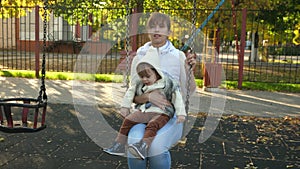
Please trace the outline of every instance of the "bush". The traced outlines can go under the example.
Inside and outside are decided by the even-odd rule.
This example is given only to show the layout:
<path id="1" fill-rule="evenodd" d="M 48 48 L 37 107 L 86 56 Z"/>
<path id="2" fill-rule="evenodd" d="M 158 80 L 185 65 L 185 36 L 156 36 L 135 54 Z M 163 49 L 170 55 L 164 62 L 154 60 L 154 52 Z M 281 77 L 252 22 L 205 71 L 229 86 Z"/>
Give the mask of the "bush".
<path id="1" fill-rule="evenodd" d="M 300 46 L 283 46 L 279 47 L 277 46 L 268 46 L 268 54 L 273 55 L 300 55 Z"/>

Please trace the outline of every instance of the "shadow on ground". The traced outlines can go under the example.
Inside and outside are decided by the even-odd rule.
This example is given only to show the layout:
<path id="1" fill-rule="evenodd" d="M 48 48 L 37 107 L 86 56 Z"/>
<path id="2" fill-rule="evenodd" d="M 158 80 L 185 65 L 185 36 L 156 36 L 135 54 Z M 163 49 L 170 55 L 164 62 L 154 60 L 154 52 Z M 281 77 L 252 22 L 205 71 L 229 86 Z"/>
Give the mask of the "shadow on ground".
<path id="1" fill-rule="evenodd" d="M 172 159 L 172 169 L 194 169 L 199 168 L 208 169 L 223 168 L 221 169 L 246 168 L 248 169 L 253 168 L 300 168 L 300 147 L 299 126 L 300 122 L 299 118 L 292 118 L 288 117 L 280 118 L 265 118 L 261 117 L 229 115 L 223 116 L 215 132 L 205 143 L 198 143 L 199 135 L 203 129 L 203 124 L 208 114 L 203 113 L 199 113 L 195 123 L 187 137 L 188 139 L 185 145 L 177 145 L 171 149 Z M 0 169 L 22 168 L 43 169 L 74 169 L 81 168 L 96 169 L 128 168 L 126 158 L 122 157 L 111 156 L 103 153 L 101 148 L 90 139 L 82 128 L 79 122 L 75 112 L 74 106 L 69 104 L 49 104 L 47 118 L 47 128 L 37 133 L 22 133 L 16 134 L 0 133 Z M 112 114 L 105 113 L 104 115 L 108 122 L 117 130 L 122 120 Z M 104 111 L 108 112 L 113 108 L 108 108 Z"/>

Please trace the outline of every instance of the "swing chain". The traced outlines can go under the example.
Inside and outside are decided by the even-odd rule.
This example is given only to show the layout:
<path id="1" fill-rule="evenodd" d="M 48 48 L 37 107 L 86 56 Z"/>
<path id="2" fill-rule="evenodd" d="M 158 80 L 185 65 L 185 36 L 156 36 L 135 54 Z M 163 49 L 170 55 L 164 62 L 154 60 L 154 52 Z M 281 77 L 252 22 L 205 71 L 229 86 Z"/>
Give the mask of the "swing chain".
<path id="1" fill-rule="evenodd" d="M 191 51 L 189 52 L 196 53 L 193 51 L 194 47 L 194 39 L 196 35 L 195 33 L 196 31 L 196 24 L 195 26 L 196 22 L 196 0 L 193 0 L 193 4 L 192 21 L 192 30 L 191 37 L 192 35 L 191 39 L 193 40 L 190 45 Z M 190 91 L 191 80 L 192 76 L 192 66 L 190 66 L 188 70 L 187 88 L 186 99 L 185 105 L 185 109 L 188 115 L 189 107 Z"/>
<path id="2" fill-rule="evenodd" d="M 126 7 L 126 11 L 127 19 L 126 17 L 127 21 L 126 19 L 127 24 L 126 31 L 126 44 L 125 48 L 126 52 L 126 85 L 128 89 L 129 83 L 129 79 L 130 63 L 130 53 L 129 49 L 130 45 L 130 39 L 129 35 L 130 27 L 130 12 L 131 14 L 130 10 L 129 1 L 131 0 L 127 0 L 127 3 L 125 4 L 128 4 Z"/>
<path id="3" fill-rule="evenodd" d="M 47 0 L 44 0 L 43 11 L 43 49 L 42 64 L 41 77 L 41 85 L 38 100 L 40 102 L 42 102 L 42 100 L 47 100 L 47 97 L 45 83 L 45 78 L 46 70 L 45 72 L 46 66 L 45 68 L 46 64 L 45 62 L 46 58 L 46 48 L 47 30 L 47 14 L 48 4 Z"/>

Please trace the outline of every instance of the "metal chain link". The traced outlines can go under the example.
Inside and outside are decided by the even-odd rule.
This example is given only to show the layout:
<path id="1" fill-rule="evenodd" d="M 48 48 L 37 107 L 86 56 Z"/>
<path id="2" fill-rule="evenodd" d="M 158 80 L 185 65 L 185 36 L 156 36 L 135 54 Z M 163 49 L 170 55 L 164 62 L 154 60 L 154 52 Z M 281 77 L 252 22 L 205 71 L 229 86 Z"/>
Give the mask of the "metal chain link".
<path id="1" fill-rule="evenodd" d="M 196 34 L 195 35 L 196 29 L 196 16 L 197 18 L 196 13 L 197 15 L 196 10 L 196 0 L 193 0 L 193 4 L 192 21 L 192 31 L 191 36 L 192 42 L 190 43 L 191 53 L 192 51 L 194 54 L 193 48 L 194 50 L 194 41 Z M 185 109 L 188 114 L 189 108 L 190 91 L 191 80 L 192 76 L 192 66 L 190 66 L 188 70 L 187 88 L 186 100 L 185 105 Z"/>
<path id="2" fill-rule="evenodd" d="M 46 48 L 47 30 L 47 14 L 48 4 L 47 0 L 44 0 L 43 12 L 43 53 L 42 60 L 41 81 L 41 85 L 39 94 L 38 98 L 39 102 L 42 102 L 44 99 L 46 102 L 47 98 L 45 83 L 45 78 L 46 70 L 45 72 L 46 66 Z"/>
<path id="3" fill-rule="evenodd" d="M 131 12 L 130 12 L 131 10 L 129 9 L 131 9 L 129 5 L 129 1 L 131 0 L 127 0 L 126 13 L 127 16 L 126 17 L 127 26 L 126 29 L 126 44 L 125 48 L 126 52 L 126 86 L 128 89 L 129 85 L 129 79 L 130 63 L 130 53 L 129 49 L 130 45 L 130 39 L 129 35 L 130 27 L 130 16 Z"/>
<path id="4" fill-rule="evenodd" d="M 185 104 L 185 110 L 187 114 L 186 119 L 183 125 L 184 125 L 183 128 L 182 133 L 182 137 L 180 142 L 185 144 L 185 143 L 187 139 L 185 136 L 185 134 L 188 129 L 187 130 L 187 125 L 189 118 L 189 105 L 190 93 L 190 89 L 192 74 L 192 65 L 188 65 L 188 70 L 187 85 L 186 83 L 187 90 Z M 181 49 L 185 51 L 189 44 L 190 45 L 191 52 L 195 52 L 193 51 L 192 51 L 194 47 L 194 39 L 196 31 L 196 24 L 195 26 L 196 20 L 196 0 L 193 0 L 193 4 L 192 21 L 192 29 L 191 36 L 188 41 L 184 46 L 184 47 Z M 191 40 L 193 41 L 190 41 Z"/>

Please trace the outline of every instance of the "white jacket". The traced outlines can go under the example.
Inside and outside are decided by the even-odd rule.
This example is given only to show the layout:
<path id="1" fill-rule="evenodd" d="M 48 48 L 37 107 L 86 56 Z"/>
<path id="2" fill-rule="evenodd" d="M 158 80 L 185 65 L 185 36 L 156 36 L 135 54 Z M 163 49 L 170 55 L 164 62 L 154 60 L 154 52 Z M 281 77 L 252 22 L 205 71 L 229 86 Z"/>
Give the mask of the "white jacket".
<path id="1" fill-rule="evenodd" d="M 162 71 L 171 75 L 174 79 L 178 81 L 180 86 L 181 92 L 181 94 L 183 98 L 184 104 L 186 100 L 187 90 L 187 82 L 189 74 L 185 66 L 185 60 L 186 58 L 184 53 L 178 49 L 174 47 L 172 43 L 170 41 L 166 41 L 168 42 L 163 46 L 159 48 L 155 48 L 157 49 L 160 61 L 160 66 Z M 130 76 L 131 78 L 131 82 L 135 82 L 134 81 L 137 76 L 136 75 L 136 68 L 137 64 L 146 54 L 150 47 L 153 47 L 150 42 L 148 42 L 141 47 L 137 50 L 137 54 L 134 58 L 132 62 L 131 68 L 131 72 Z M 195 82 L 193 78 L 192 78 L 190 83 L 191 87 L 189 93 L 191 95 L 195 92 L 196 88 Z"/>
<path id="2" fill-rule="evenodd" d="M 144 112 L 153 112 L 162 113 L 173 116 L 174 111 L 175 107 L 175 112 L 177 116 L 182 115 L 186 116 L 185 108 L 183 99 L 180 92 L 180 88 L 178 82 L 168 74 L 162 71 L 161 72 L 161 67 L 160 58 L 158 52 L 156 48 L 150 47 L 147 51 L 144 57 L 139 60 L 136 65 L 140 63 L 147 63 L 152 65 L 156 70 L 160 74 L 161 78 L 153 84 L 149 86 L 145 86 L 138 77 L 137 74 L 132 75 L 132 82 L 130 87 L 127 91 L 122 102 L 121 106 L 124 107 L 130 108 L 133 101 L 134 95 L 142 95 L 143 93 L 147 93 L 158 89 L 161 93 L 165 95 L 168 100 L 173 104 L 174 108 L 172 106 L 169 110 L 169 111 L 163 110 L 156 106 L 152 104 L 150 107 L 146 107 L 146 104 L 138 105 L 138 109 Z M 170 109 L 173 109 L 173 111 L 170 111 Z M 131 70 L 136 70 L 135 68 Z"/>

